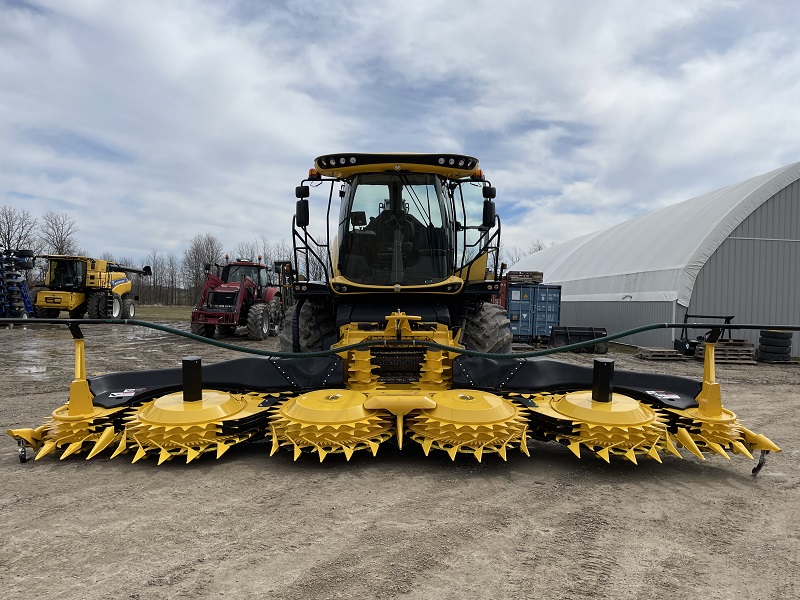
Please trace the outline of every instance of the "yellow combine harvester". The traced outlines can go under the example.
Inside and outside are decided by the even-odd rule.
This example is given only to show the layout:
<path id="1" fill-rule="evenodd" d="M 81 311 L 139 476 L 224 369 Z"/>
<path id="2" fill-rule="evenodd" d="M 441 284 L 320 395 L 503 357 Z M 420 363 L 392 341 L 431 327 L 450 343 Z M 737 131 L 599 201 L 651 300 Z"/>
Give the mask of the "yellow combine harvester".
<path id="1" fill-rule="evenodd" d="M 49 260 L 45 278 L 45 289 L 38 291 L 34 305 L 35 317 L 40 318 L 57 318 L 61 311 L 67 311 L 70 318 L 133 318 L 135 314 L 135 302 L 139 298 L 132 293 L 132 282 L 127 273 L 137 273 L 144 276 L 151 275 L 151 269 L 148 265 L 141 269 L 125 266 L 109 261 L 81 256 L 53 255 L 45 255 L 38 257 Z"/>
<path id="2" fill-rule="evenodd" d="M 499 289 L 497 257 L 500 225 L 494 206 L 495 189 L 486 181 L 474 157 L 451 154 L 336 154 L 318 157 L 307 179 L 296 189 L 297 209 L 293 225 L 295 260 L 293 292 L 297 302 L 286 344 L 295 354 L 241 359 L 203 366 L 198 357 L 185 357 L 181 368 L 86 377 L 83 340 L 75 328 L 76 372 L 68 403 L 54 412 L 50 421 L 35 429 L 11 429 L 24 457 L 26 445 L 38 450 L 37 458 L 58 452 L 62 458 L 83 452 L 90 458 L 102 452 L 132 455 L 134 462 L 151 455 L 160 463 L 178 457 L 188 462 L 207 452 L 219 457 L 235 444 L 263 440 L 272 455 L 285 447 L 296 459 L 307 453 L 321 460 L 334 453 L 348 458 L 361 449 L 376 454 L 382 444 L 418 445 L 425 455 L 432 451 L 471 455 L 479 461 L 492 453 L 504 459 L 515 449 L 529 456 L 533 440 L 564 443 L 576 456 L 594 455 L 608 462 L 613 455 L 634 462 L 646 458 L 661 462 L 663 455 L 681 456 L 681 448 L 700 458 L 710 453 L 725 457 L 780 450 L 768 438 L 747 430 L 723 404 L 714 372 L 714 336 L 708 337 L 703 381 L 665 375 L 614 371 L 613 361 L 601 359 L 591 368 L 540 358 L 510 356 L 511 334 L 505 312 L 488 301 Z M 320 240 L 309 233 L 311 191 L 324 193 L 329 223 Z"/>

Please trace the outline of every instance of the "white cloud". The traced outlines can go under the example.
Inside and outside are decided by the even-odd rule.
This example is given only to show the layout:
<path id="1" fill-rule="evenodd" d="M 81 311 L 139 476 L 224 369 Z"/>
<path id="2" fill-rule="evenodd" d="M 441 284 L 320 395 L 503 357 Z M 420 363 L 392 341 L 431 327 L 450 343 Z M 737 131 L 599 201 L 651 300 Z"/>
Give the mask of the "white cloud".
<path id="1" fill-rule="evenodd" d="M 352 0 L 332 14 L 326 4 L 139 0 L 133 4 L 97 0 L 66 3 L 51 0 L 26 4 L 18 1 L 0 7 L 0 202 L 33 205 L 34 212 L 68 211 L 80 222 L 80 243 L 88 252 L 144 255 L 155 247 L 178 252 L 194 234 L 211 232 L 234 245 L 262 236 L 289 239 L 294 188 L 318 154 L 341 150 L 461 151 L 478 156 L 498 192 L 498 212 L 514 215 L 503 229 L 508 244 L 525 247 L 529 239 L 564 240 L 800 159 L 797 106 L 800 102 L 800 52 L 790 3 L 724 2 L 469 2 L 386 3 Z"/>

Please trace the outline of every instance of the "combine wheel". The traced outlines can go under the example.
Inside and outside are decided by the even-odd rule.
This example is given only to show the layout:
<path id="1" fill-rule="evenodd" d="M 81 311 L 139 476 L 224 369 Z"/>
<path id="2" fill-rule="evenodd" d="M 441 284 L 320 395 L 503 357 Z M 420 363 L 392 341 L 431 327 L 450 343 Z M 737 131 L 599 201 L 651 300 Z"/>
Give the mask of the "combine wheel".
<path id="1" fill-rule="evenodd" d="M 134 300 L 130 298 L 127 298 L 122 301 L 122 311 L 121 318 L 126 319 L 130 319 L 134 318 L 135 314 L 135 305 Z"/>
<path id="2" fill-rule="evenodd" d="M 69 317 L 72 319 L 80 319 L 84 318 L 87 310 L 86 303 L 83 303 L 74 309 L 69 311 Z"/>
<path id="3" fill-rule="evenodd" d="M 467 349 L 490 353 L 505 354 L 511 354 L 513 337 L 510 330 L 510 323 L 505 310 L 501 306 L 485 302 L 468 320 L 464 329 L 461 341 Z"/>
<path id="4" fill-rule="evenodd" d="M 112 296 L 112 309 L 111 313 L 110 318 L 117 319 L 122 318 L 122 308 L 123 302 L 121 298 L 118 294 L 114 293 Z"/>
<path id="5" fill-rule="evenodd" d="M 215 326 L 201 323 L 192 323 L 190 327 L 191 333 L 205 337 L 211 339 L 213 339 L 215 332 Z"/>
<path id="6" fill-rule="evenodd" d="M 256 304 L 250 308 L 247 319 L 247 333 L 249 338 L 253 340 L 263 340 L 268 336 L 270 328 L 270 315 L 269 306 L 265 304 Z"/>
<path id="7" fill-rule="evenodd" d="M 54 318 L 58 318 L 60 313 L 59 309 L 51 308 L 46 308 L 35 306 L 34 309 L 34 316 L 37 318 L 46 318 L 50 319 Z"/>
<path id="8" fill-rule="evenodd" d="M 107 316 L 107 306 L 105 293 L 97 292 L 88 297 L 86 304 L 88 317 L 92 319 L 105 319 Z"/>

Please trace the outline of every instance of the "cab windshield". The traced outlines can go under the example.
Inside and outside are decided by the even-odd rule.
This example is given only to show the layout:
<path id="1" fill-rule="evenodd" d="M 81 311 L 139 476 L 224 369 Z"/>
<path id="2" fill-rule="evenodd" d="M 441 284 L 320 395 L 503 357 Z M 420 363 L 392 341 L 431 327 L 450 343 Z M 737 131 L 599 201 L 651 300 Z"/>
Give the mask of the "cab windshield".
<path id="1" fill-rule="evenodd" d="M 222 279 L 227 282 L 234 282 L 243 281 L 245 276 L 250 278 L 259 286 L 265 286 L 269 284 L 267 272 L 265 268 L 256 266 L 242 265 L 227 265 Z"/>
<path id="2" fill-rule="evenodd" d="M 422 285 L 444 280 L 451 274 L 453 257 L 448 248 L 453 248 L 450 204 L 442 187 L 440 178 L 431 174 L 379 174 L 357 175 L 346 185 L 339 226 L 339 270 L 344 277 L 356 283 L 375 285 Z"/>
<path id="3" fill-rule="evenodd" d="M 50 285 L 54 287 L 68 288 L 79 287 L 83 286 L 85 275 L 85 263 L 81 261 L 69 260 L 51 260 L 49 268 L 49 273 Z"/>

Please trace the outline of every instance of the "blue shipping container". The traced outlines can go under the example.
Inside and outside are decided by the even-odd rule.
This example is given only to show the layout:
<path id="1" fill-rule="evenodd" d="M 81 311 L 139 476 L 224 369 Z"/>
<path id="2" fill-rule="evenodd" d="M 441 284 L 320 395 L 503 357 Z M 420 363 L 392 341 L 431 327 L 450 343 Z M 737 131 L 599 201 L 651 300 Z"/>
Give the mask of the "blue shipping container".
<path id="1" fill-rule="evenodd" d="M 511 322 L 511 332 L 515 341 L 530 343 L 538 339 L 549 338 L 551 327 L 559 325 L 560 313 L 561 287 L 556 285 L 551 285 L 524 283 L 510 283 L 508 287 L 508 315 Z"/>

